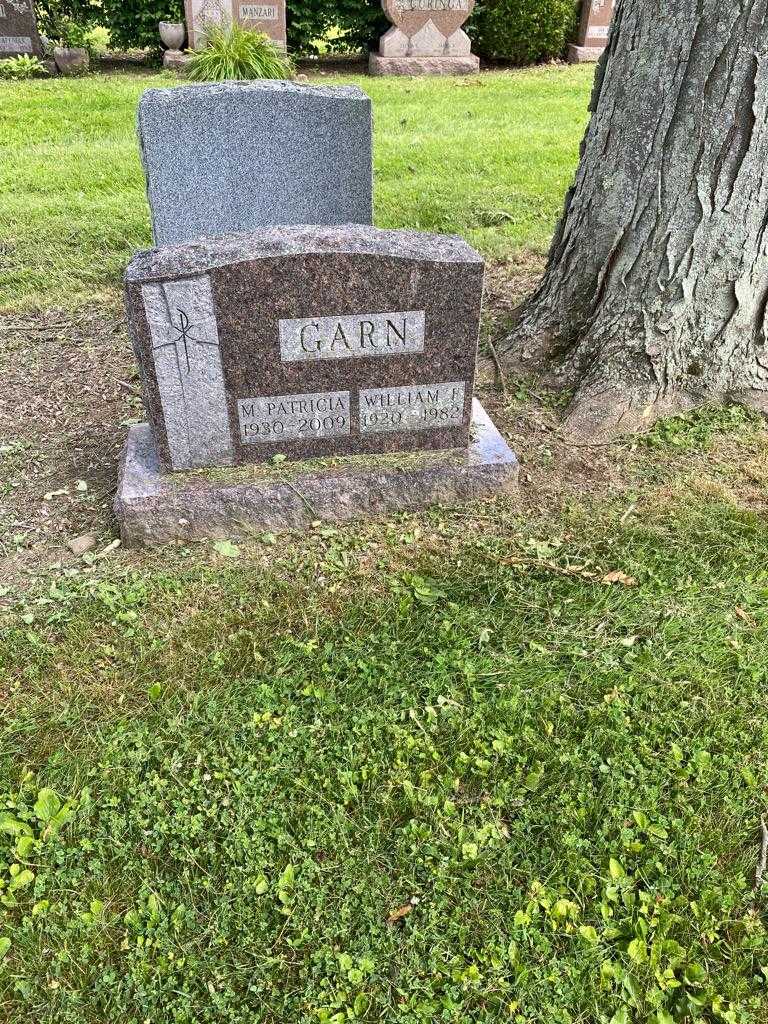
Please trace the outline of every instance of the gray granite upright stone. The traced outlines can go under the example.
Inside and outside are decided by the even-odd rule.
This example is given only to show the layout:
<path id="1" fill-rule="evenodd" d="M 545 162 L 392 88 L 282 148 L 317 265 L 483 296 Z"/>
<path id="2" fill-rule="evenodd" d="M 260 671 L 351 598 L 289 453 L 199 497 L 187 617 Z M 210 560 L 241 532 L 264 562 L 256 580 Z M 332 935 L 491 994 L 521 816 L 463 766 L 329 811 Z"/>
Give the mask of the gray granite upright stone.
<path id="1" fill-rule="evenodd" d="M 146 90 L 139 103 L 138 128 L 155 244 L 161 246 L 281 224 L 370 224 L 372 220 L 372 135 L 370 98 L 356 86 L 307 86 L 271 80 L 255 82 L 231 82 Z"/>

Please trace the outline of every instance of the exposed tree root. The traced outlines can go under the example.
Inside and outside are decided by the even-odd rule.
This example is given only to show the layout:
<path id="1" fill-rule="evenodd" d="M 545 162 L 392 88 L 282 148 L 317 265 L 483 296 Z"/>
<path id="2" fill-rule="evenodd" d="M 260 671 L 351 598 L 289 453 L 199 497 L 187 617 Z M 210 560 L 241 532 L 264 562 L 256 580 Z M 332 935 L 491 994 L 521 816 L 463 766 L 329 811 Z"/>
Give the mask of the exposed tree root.
<path id="1" fill-rule="evenodd" d="M 684 413 L 707 406 L 739 404 L 768 415 L 768 388 L 735 388 L 723 379 L 721 367 L 715 362 L 710 372 L 690 373 L 688 360 L 675 361 L 668 352 L 648 350 L 645 339 L 622 320 L 594 325 L 580 337 L 558 337 L 553 332 L 531 337 L 526 328 L 535 317 L 534 311 L 504 340 L 505 366 L 523 376 L 538 375 L 548 387 L 572 391 L 574 396 L 564 413 L 562 428 L 566 436 L 600 442 L 622 435 L 647 432 L 659 419 Z M 744 366 L 735 368 L 734 376 L 752 380 L 760 376 Z M 535 297 L 528 305 L 535 305 Z"/>
<path id="2" fill-rule="evenodd" d="M 599 391 L 586 388 L 579 390 L 566 411 L 562 427 L 565 434 L 573 438 L 608 439 L 624 434 L 646 433 L 658 419 L 690 410 L 695 404 L 689 397 L 681 394 L 661 394 L 653 390 L 629 390 L 613 388 Z"/>
<path id="3" fill-rule="evenodd" d="M 629 340 L 596 341 L 595 331 L 570 346 L 559 342 L 551 334 L 538 341 L 526 335 L 519 336 L 517 332 L 506 340 L 506 365 L 511 371 L 524 376 L 539 376 L 548 387 L 572 390 L 574 395 L 563 416 L 562 433 L 570 439 L 606 443 L 619 436 L 648 432 L 658 420 L 708 406 L 739 404 L 768 415 L 768 392 L 756 389 L 728 390 L 681 373 L 679 382 L 655 379 L 656 371 L 651 361 Z"/>
<path id="4" fill-rule="evenodd" d="M 768 417 L 768 391 L 760 391 L 753 389 L 733 392 L 730 398 L 733 403 L 741 405 L 754 410 Z"/>

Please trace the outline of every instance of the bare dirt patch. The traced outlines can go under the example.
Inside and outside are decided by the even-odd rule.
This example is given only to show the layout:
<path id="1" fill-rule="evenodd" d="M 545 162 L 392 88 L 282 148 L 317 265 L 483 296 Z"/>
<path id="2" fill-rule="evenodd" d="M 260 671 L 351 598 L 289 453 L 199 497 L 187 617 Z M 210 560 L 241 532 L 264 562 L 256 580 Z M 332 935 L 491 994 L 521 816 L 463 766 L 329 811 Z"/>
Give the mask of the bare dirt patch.
<path id="1" fill-rule="evenodd" d="M 43 563 L 69 556 L 66 541 L 88 532 L 107 543 L 116 528 L 111 513 L 111 499 L 115 489 L 117 460 L 128 420 L 140 418 L 141 401 L 131 350 L 118 307 L 90 309 L 74 314 L 56 310 L 4 317 L 0 322 L 0 364 L 4 383 L 0 399 L 0 555 L 8 572 L 33 571 Z"/>
<path id="2" fill-rule="evenodd" d="M 120 455 L 128 424 L 143 419 L 140 384 L 117 296 L 114 303 L 71 313 L 55 310 L 0 317 L 0 368 L 4 382 L 0 398 L 0 602 L 3 587 L 23 588 L 48 570 L 78 565 L 82 562 L 66 545 L 86 533 L 96 538 L 96 553 L 109 545 L 119 536 L 112 511 Z M 477 394 L 521 460 L 520 511 L 540 518 L 572 500 L 587 500 L 636 487 L 666 491 L 682 486 L 705 493 L 721 492 L 736 501 L 763 510 L 766 504 L 766 438 L 749 445 L 722 436 L 705 452 L 649 454 L 637 438 L 602 445 L 578 444 L 562 436 L 559 423 L 568 396 L 505 371 L 492 357 L 493 346 L 507 330 L 514 307 L 535 284 L 541 271 L 542 258 L 524 254 L 490 268 Z M 483 522 L 483 509 L 465 511 L 467 519 Z M 649 475 L 648 466 L 664 463 L 664 471 Z"/>

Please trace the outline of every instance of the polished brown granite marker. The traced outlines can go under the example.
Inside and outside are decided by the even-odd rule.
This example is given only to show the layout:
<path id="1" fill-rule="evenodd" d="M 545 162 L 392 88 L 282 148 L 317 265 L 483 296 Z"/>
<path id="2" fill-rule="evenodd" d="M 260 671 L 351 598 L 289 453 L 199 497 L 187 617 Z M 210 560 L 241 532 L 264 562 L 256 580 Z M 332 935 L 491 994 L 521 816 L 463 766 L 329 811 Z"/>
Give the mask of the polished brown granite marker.
<path id="1" fill-rule="evenodd" d="M 614 11 L 615 0 L 583 0 L 579 29 L 576 43 L 570 44 L 568 50 L 568 59 L 570 63 L 577 63 L 594 62 L 598 60 L 607 46 L 610 33 L 610 27 Z"/>
<path id="2" fill-rule="evenodd" d="M 265 461 L 279 454 L 292 459 L 468 447 L 484 267 L 482 258 L 460 238 L 407 231 L 383 231 L 359 224 L 334 227 L 284 226 L 138 253 L 126 271 L 126 299 L 129 324 L 144 383 L 145 399 L 162 469 L 167 471 Z"/>

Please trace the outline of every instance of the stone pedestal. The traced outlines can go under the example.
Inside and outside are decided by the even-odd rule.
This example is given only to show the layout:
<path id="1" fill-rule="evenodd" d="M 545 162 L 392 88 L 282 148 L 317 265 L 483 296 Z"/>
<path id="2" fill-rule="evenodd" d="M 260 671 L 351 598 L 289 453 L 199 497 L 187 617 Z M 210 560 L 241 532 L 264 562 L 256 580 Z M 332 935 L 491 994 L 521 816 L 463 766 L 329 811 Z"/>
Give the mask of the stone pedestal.
<path id="1" fill-rule="evenodd" d="M 476 73 L 479 69 L 479 58 L 471 53 L 471 41 L 461 27 L 472 11 L 475 0 L 382 0 L 382 5 L 387 16 L 393 24 L 380 40 L 379 53 L 370 55 L 369 70 L 372 75 L 459 75 Z"/>
<path id="2" fill-rule="evenodd" d="M 579 46 L 575 44 L 570 44 L 568 48 L 568 52 L 567 56 L 568 62 L 573 64 L 580 63 L 594 63 L 598 61 L 604 51 L 604 47 L 591 47 Z"/>
<path id="3" fill-rule="evenodd" d="M 383 57 L 377 54 L 371 54 L 369 60 L 369 73 L 375 76 L 390 75 L 407 76 L 430 75 L 464 75 L 478 73 L 480 64 L 479 59 L 475 54 L 464 57 Z"/>
<path id="4" fill-rule="evenodd" d="M 178 50 L 169 50 L 164 51 L 163 60 L 163 66 L 167 69 L 182 72 L 186 70 L 191 59 L 190 55 Z"/>
<path id="5" fill-rule="evenodd" d="M 583 0 L 581 19 L 576 43 L 569 46 L 568 51 L 568 62 L 573 63 L 585 63 L 598 61 L 607 44 L 614 7 L 614 0 Z"/>
<path id="6" fill-rule="evenodd" d="M 316 520 L 338 522 L 375 518 L 441 503 L 447 504 L 517 492 L 518 460 L 478 402 L 474 401 L 469 448 L 437 452 L 420 452 L 394 460 L 385 456 L 287 464 L 282 466 L 248 466 L 211 473 L 162 474 L 157 449 L 149 423 L 131 427 L 122 460 L 115 506 L 123 544 L 128 547 L 178 543 L 215 538 L 249 539 L 256 530 L 291 528 L 305 529 Z"/>

